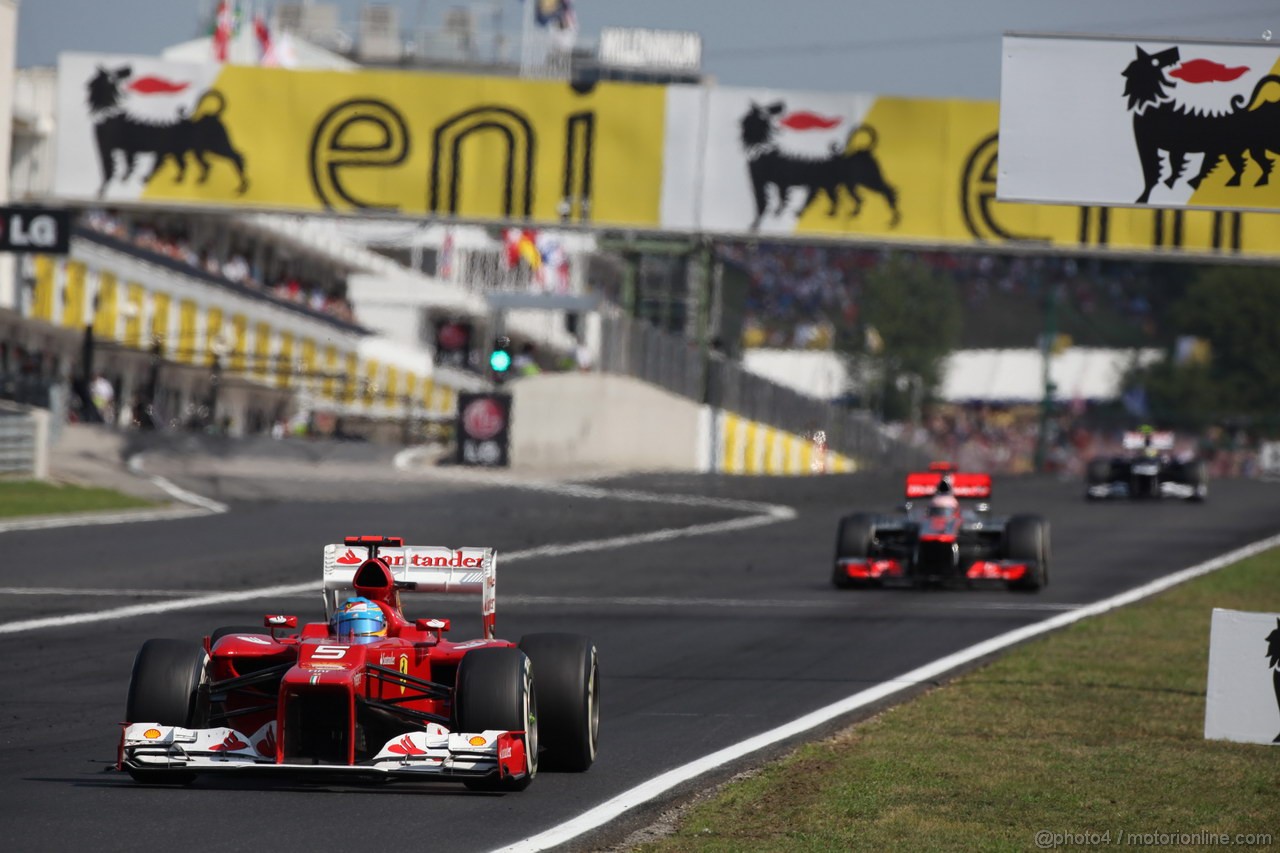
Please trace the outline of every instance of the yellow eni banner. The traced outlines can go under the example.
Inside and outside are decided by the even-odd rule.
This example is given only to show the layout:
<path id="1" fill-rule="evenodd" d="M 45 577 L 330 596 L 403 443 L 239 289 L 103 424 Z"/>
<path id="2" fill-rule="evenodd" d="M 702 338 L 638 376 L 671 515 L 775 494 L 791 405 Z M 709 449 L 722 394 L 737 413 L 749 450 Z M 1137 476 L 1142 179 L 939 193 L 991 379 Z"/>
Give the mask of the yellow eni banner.
<path id="1" fill-rule="evenodd" d="M 653 86 L 604 83 L 583 94 L 563 82 L 387 71 L 295 71 L 245 66 L 200 65 L 137 57 L 64 54 L 59 63 L 57 194 L 68 199 L 349 213 L 657 226 L 659 221 L 664 88 Z"/>
<path id="2" fill-rule="evenodd" d="M 1130 131 L 1111 158 L 1129 164 L 1103 181 L 1131 206 L 1114 208 L 1099 189 L 1071 197 L 1065 190 L 1088 188 L 1091 172 L 1066 180 L 1067 168 L 1081 168 L 1069 145 L 1045 158 L 1046 146 L 1025 138 L 1041 121 L 1024 109 L 1014 114 L 997 102 L 890 98 L 868 95 L 712 87 L 601 84 L 582 94 L 564 82 L 387 71 L 305 71 L 173 62 L 148 58 L 64 53 L 59 62 L 56 194 L 73 201 L 187 206 L 635 227 L 738 238 L 813 238 L 911 246 L 1037 248 L 1101 253 L 1159 252 L 1185 256 L 1280 257 L 1280 218 L 1257 200 L 1249 212 L 1213 208 L 1278 191 L 1280 180 L 1260 186 L 1262 153 L 1241 162 L 1242 188 L 1230 186 L 1238 156 L 1224 152 L 1193 193 L 1186 188 L 1205 170 L 1206 155 L 1183 152 L 1179 174 L 1164 171 L 1146 203 L 1134 203 L 1147 185 L 1124 97 L 1114 97 Z M 1265 56 L 1256 57 L 1213 53 L 1223 68 L 1250 67 L 1259 107 L 1280 84 Z M 1061 197 L 1037 187 L 1010 196 L 1005 183 L 1016 174 L 1065 188 Z M 1178 80 L 1227 74 L 1186 54 Z M 1040 192 L 1057 203 L 1022 203 Z M 1172 169 L 1169 151 L 1159 150 L 1163 169 Z M 1124 89 L 1123 62 L 1111 82 Z M 1014 141 L 1013 166 L 1001 159 Z"/>
<path id="3" fill-rule="evenodd" d="M 997 102 L 915 99 L 751 89 L 672 87 L 669 92 L 664 161 L 667 173 L 663 206 L 665 226 L 730 235 L 805 237 L 930 246 L 983 245 L 1105 252 L 1155 251 L 1197 255 L 1280 256 L 1280 215 L 1234 211 L 1146 209 L 1014 203 L 997 198 L 997 179 L 1001 175 L 1000 106 Z M 705 154 L 691 163 L 683 130 L 705 123 Z M 698 195 L 685 206 L 672 201 L 683 189 Z"/>

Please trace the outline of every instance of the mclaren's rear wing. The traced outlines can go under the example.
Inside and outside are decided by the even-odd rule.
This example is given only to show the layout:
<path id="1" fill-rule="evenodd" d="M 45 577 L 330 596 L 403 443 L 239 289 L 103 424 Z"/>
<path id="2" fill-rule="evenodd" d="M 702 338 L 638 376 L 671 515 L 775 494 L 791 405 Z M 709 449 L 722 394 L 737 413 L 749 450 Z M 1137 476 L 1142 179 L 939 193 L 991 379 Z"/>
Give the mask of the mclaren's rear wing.
<path id="1" fill-rule="evenodd" d="M 991 493 L 991 478 L 989 474 L 981 473 L 948 473 L 935 471 L 909 473 L 907 477 L 905 494 L 908 499 L 929 497 L 936 493 L 938 486 L 945 475 L 951 479 L 952 493 L 958 498 L 990 499 Z"/>
<path id="2" fill-rule="evenodd" d="M 445 546 L 383 546 L 376 547 L 376 556 L 388 566 L 397 589 L 401 592 L 467 594 L 479 593 L 482 597 L 482 616 L 486 638 L 493 639 L 495 634 L 496 600 L 496 550 L 492 548 L 470 547 L 452 548 Z M 328 616 L 333 606 L 333 592 L 354 590 L 353 580 L 357 570 L 373 555 L 368 545 L 330 544 L 324 548 L 323 586 Z"/>

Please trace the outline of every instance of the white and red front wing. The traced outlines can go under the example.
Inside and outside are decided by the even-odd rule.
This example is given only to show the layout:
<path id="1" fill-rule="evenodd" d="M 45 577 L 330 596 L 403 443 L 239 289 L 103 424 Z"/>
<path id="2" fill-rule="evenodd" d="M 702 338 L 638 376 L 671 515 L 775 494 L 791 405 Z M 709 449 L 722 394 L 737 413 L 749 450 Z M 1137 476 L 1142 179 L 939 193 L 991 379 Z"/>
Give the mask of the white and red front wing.
<path id="1" fill-rule="evenodd" d="M 192 729 L 148 723 L 124 724 L 117 767 L 124 768 L 197 772 L 222 772 L 248 769 L 299 772 L 354 772 L 464 780 L 489 776 L 496 771 L 502 778 L 520 778 L 527 772 L 523 732 L 492 730 L 476 733 L 456 733 L 432 722 L 422 731 L 407 732 L 388 741 L 370 761 L 350 765 L 277 763 L 275 723 L 269 722 L 251 736 L 227 727 Z"/>

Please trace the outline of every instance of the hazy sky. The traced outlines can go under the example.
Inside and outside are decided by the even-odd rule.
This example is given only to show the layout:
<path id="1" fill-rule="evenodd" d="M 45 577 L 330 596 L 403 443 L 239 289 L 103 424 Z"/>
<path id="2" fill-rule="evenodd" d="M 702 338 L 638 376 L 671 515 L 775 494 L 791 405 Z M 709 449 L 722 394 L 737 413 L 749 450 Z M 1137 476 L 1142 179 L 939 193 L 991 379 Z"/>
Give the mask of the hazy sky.
<path id="1" fill-rule="evenodd" d="M 698 31 L 704 39 L 704 69 L 724 85 L 892 94 L 919 97 L 999 98 L 1001 36 L 1007 30 L 1258 41 L 1274 30 L 1280 47 L 1280 3 L 1275 0 L 577 0 L 575 6 L 584 37 L 594 37 L 603 25 Z M 202 34 L 213 0 L 20 0 L 17 65 L 53 65 L 62 50 L 155 55 L 164 47 Z M 390 0 L 400 9 L 401 26 L 439 27 L 447 10 L 460 5 L 500 12 L 506 29 L 517 27 L 522 0 L 467 3 L 463 0 Z M 335 0 L 353 33 L 361 0 Z M 259 0 L 257 7 L 268 10 L 272 4 Z"/>

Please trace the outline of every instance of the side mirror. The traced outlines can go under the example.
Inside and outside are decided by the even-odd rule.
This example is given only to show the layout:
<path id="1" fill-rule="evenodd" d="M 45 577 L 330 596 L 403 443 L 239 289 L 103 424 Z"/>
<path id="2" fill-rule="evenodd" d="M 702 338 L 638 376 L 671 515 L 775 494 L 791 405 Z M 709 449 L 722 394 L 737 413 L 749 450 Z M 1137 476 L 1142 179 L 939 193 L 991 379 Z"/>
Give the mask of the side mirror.
<path id="1" fill-rule="evenodd" d="M 271 628 L 296 628 L 298 623 L 298 618 L 294 615 L 277 615 L 272 614 L 264 616 L 264 627 Z"/>
<path id="2" fill-rule="evenodd" d="M 414 624 L 416 629 L 420 631 L 432 633 L 437 642 L 440 640 L 441 634 L 448 631 L 451 626 L 450 620 L 446 619 L 436 619 L 417 619 Z"/>

